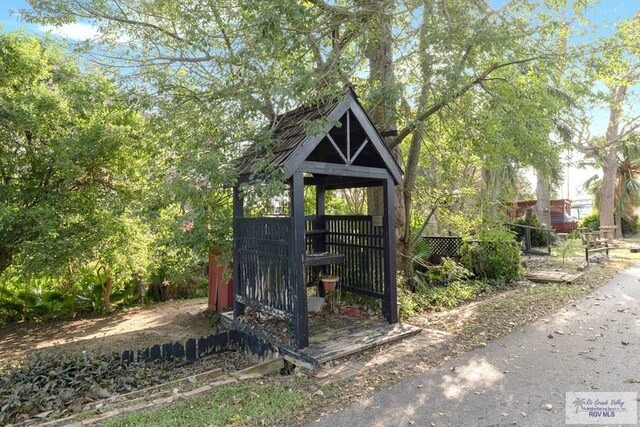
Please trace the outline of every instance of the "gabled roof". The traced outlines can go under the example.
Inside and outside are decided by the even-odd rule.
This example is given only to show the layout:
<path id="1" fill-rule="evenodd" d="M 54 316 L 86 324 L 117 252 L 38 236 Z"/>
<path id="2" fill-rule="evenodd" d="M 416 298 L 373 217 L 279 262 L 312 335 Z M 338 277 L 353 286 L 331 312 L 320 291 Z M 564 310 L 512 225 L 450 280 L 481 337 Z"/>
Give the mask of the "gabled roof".
<path id="1" fill-rule="evenodd" d="M 363 150 L 366 144 L 370 144 L 369 150 L 374 150 L 380 165 L 389 172 L 396 184 L 400 184 L 402 180 L 402 171 L 384 141 L 359 102 L 353 89 L 349 89 L 343 98 L 319 104 L 312 107 L 300 107 L 283 114 L 276 119 L 276 125 L 273 130 L 273 139 L 278 141 L 271 151 L 254 145 L 249 147 L 240 160 L 238 169 L 239 175 L 244 176 L 251 174 L 258 159 L 262 165 L 282 167 L 284 171 L 285 179 L 290 178 L 311 155 L 321 142 L 327 145 L 329 140 L 337 152 L 344 161 L 344 166 L 350 166 L 355 159 Z M 352 154 L 349 147 L 345 156 L 329 133 L 337 128 L 336 123 L 347 116 L 356 120 L 360 130 L 367 137 L 362 141 L 354 141 L 354 149 Z M 313 134 L 308 134 L 309 124 L 315 122 L 320 125 L 318 129 L 314 128 Z M 353 169 L 360 169 L 357 165 Z"/>

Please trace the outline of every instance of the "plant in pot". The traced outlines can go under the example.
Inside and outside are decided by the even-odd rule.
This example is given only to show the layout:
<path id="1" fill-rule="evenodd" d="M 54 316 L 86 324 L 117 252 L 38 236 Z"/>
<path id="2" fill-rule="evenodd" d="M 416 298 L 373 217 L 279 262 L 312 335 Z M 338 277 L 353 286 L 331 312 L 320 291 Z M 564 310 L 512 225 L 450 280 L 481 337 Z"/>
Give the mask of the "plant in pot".
<path id="1" fill-rule="evenodd" d="M 324 291 L 327 292 L 331 292 L 335 291 L 337 282 L 339 281 L 339 277 L 335 275 L 320 275 L 320 280 L 323 286 Z"/>

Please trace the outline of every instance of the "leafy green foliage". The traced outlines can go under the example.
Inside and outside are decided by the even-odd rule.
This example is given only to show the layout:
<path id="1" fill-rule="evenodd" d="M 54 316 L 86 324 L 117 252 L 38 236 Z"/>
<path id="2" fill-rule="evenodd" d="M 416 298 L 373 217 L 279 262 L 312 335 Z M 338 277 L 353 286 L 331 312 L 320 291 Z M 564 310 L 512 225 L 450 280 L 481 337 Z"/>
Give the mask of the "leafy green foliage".
<path id="1" fill-rule="evenodd" d="M 75 408 L 79 410 L 84 403 L 104 397 L 106 393 L 122 393 L 160 383 L 166 377 L 159 366 L 149 363 L 125 364 L 114 358 L 106 356 L 96 357 L 80 350 L 72 351 L 49 350 L 33 352 L 14 366 L 7 366 L 0 369 L 0 423 L 16 422 L 22 416 L 32 416 L 49 411 L 54 411 L 58 414 L 67 413 Z"/>
<path id="2" fill-rule="evenodd" d="M 637 234 L 639 229 L 638 215 L 632 215 L 634 216 L 627 217 L 625 216 L 621 218 L 621 225 L 623 236 L 632 236 Z M 599 211 L 595 210 L 589 214 L 582 218 L 579 223 L 579 227 L 585 227 L 592 231 L 597 231 L 600 226 L 600 218 Z"/>
<path id="3" fill-rule="evenodd" d="M 78 76 L 72 61 L 51 61 L 37 54 L 44 49 L 20 48 L 25 76 L 39 74 L 32 82 L 36 91 L 22 90 L 9 94 L 28 106 L 10 135 L 26 134 L 17 124 L 30 123 L 29 131 L 48 142 L 30 153 L 48 159 L 51 152 L 65 167 L 55 161 L 17 162 L 17 170 L 39 172 L 18 180 L 23 187 L 14 192 L 25 199 L 0 206 L 0 271 L 15 263 L 26 288 L 29 277 L 52 277 L 74 293 L 80 284 L 72 278 L 80 269 L 94 275 L 105 295 L 118 294 L 133 282 L 152 283 L 152 290 L 169 284 L 180 295 L 199 295 L 203 290 L 203 267 L 211 248 L 230 256 L 231 186 L 237 181 L 233 162 L 251 142 L 270 152 L 274 147 L 270 132 L 283 111 L 341 93 L 346 84 L 357 86 L 366 109 L 383 111 L 380 131 L 399 129 L 399 136 L 385 139 L 404 156 L 407 174 L 403 187 L 408 226 L 401 230 L 406 244 L 411 227 L 421 227 L 433 211 L 437 232 L 467 233 L 483 220 L 499 218 L 502 200 L 511 200 L 518 191 L 518 174 L 529 165 L 553 179 L 558 173 L 560 145 L 558 135 L 578 89 L 566 67 L 572 53 L 566 50 L 567 14 L 579 22 L 587 16 L 589 2 L 507 2 L 497 10 L 487 3 L 450 0 L 445 2 L 279 1 L 226 1 L 214 2 L 149 0 L 105 1 L 29 0 L 33 9 L 25 12 L 26 19 L 51 26 L 91 21 L 101 36 L 73 47 L 88 57 L 130 69 L 121 78 L 131 91 L 125 102 L 110 82 L 96 86 L 93 75 Z M 253 176 L 264 181 L 252 189 L 244 187 L 248 212 L 262 214 L 273 209 L 269 196 L 282 196 L 282 172 L 259 160 Z M 361 192 L 327 197 L 327 212 L 362 212 L 368 207 Z M 38 187 L 52 163 L 60 186 Z M 42 83 L 60 74 L 61 89 L 54 93 Z M 378 69 L 371 64 L 388 52 L 394 63 Z M 25 203 L 40 191 L 48 196 L 25 209 Z M 85 177 L 82 188 L 68 188 L 76 174 Z M 117 186 L 104 188 L 104 175 Z M 29 111 L 45 112 L 43 121 Z M 15 85 L 24 85 L 18 72 Z M 621 29 L 635 35 L 632 26 Z"/>
<path id="4" fill-rule="evenodd" d="M 531 229 L 531 243 L 533 247 L 543 247 L 547 246 L 547 234 L 544 230 Z M 531 213 L 520 218 L 514 219 L 513 224 L 524 225 L 534 227 L 541 227 L 540 223 L 534 211 L 531 211 Z M 515 231 L 518 241 L 523 241 L 524 237 L 524 229 L 516 228 Z M 557 240 L 555 233 L 550 233 L 549 243 L 552 244 Z"/>
<path id="5" fill-rule="evenodd" d="M 627 237 L 637 235 L 640 227 L 638 215 L 634 215 L 629 218 L 623 217 L 621 222 L 622 232 L 623 236 Z"/>
<path id="6" fill-rule="evenodd" d="M 437 285 L 448 285 L 453 282 L 465 280 L 471 276 L 471 272 L 464 267 L 453 260 L 445 257 L 440 264 L 435 266 L 429 265 L 422 265 L 426 268 L 415 268 L 414 282 L 416 286 L 416 291 L 420 292 L 425 289 Z"/>
<path id="7" fill-rule="evenodd" d="M 413 292 L 402 287 L 398 288 L 398 301 L 400 305 L 400 316 L 407 317 L 418 315 L 426 311 L 438 310 L 456 307 L 464 303 L 478 298 L 487 294 L 504 288 L 504 281 L 474 280 L 457 280 L 451 282 L 446 286 L 436 286 L 424 287 L 417 292 Z"/>
<path id="8" fill-rule="evenodd" d="M 585 227 L 592 231 L 598 230 L 600 226 L 599 213 L 597 210 L 594 210 L 589 214 L 580 219 L 579 223 L 579 227 Z"/>
<path id="9" fill-rule="evenodd" d="M 462 264 L 473 273 L 476 277 L 507 282 L 513 281 L 521 276 L 520 256 L 521 250 L 515 239 L 515 235 L 504 228 L 482 228 L 475 235 L 465 238 L 460 251 Z"/>
<path id="10" fill-rule="evenodd" d="M 94 290 L 80 283 L 88 276 L 94 276 L 102 293 L 102 308 L 109 311 L 111 295 L 121 296 L 135 280 L 147 274 L 150 262 L 152 238 L 148 222 L 144 220 L 140 202 L 147 183 L 147 169 L 150 153 L 144 137 L 144 121 L 140 114 L 130 108 L 125 94 L 118 91 L 114 83 L 99 73 L 80 72 L 75 58 L 66 55 L 51 43 L 17 32 L 0 35 L 0 69 L 0 98 L 3 102 L 0 117 L 0 214 L 0 283 L 5 294 L 10 293 L 4 303 L 3 318 L 15 318 L 15 304 L 22 305 L 22 318 L 38 318 L 47 311 L 58 314 L 68 308 L 68 314 L 75 314 L 82 296 L 93 302 Z M 38 281 L 48 286 L 37 286 Z"/>

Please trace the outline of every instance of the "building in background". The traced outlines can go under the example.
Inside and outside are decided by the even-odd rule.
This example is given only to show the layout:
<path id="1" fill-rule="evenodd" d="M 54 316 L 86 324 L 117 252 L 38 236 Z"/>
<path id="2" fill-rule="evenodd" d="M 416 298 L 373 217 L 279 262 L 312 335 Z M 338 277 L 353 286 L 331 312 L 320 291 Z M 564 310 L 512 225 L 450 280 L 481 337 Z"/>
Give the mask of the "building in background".
<path id="1" fill-rule="evenodd" d="M 571 206 L 571 216 L 579 220 L 590 214 L 594 210 L 594 206 L 593 197 L 586 195 L 579 195 L 575 197 Z"/>
<path id="2" fill-rule="evenodd" d="M 558 233 L 569 233 L 577 228 L 577 218 L 572 217 L 572 210 L 573 204 L 572 200 L 565 199 L 550 200 L 550 212 L 551 222 L 550 226 Z M 533 209 L 538 200 L 527 200 L 525 201 L 521 201 L 511 205 L 509 209 L 509 218 L 512 219 L 523 217 L 528 209 Z"/>

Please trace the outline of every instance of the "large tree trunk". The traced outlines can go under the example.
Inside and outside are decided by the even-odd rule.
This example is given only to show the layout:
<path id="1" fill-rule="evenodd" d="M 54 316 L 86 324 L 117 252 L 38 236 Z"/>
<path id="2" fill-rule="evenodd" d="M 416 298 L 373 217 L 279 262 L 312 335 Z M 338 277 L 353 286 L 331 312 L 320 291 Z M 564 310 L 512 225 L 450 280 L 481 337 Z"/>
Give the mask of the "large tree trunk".
<path id="1" fill-rule="evenodd" d="M 615 194 L 618 164 L 618 151 L 617 147 L 620 138 L 619 127 L 621 116 L 622 103 L 625 100 L 627 89 L 624 85 L 611 89 L 610 114 L 609 122 L 606 137 L 606 144 L 609 148 L 603 160 L 602 172 L 603 172 L 602 184 L 599 190 L 599 202 L 600 226 L 612 226 L 617 225 L 615 233 L 616 238 L 621 237 L 621 224 L 615 224 L 614 218 L 615 204 Z"/>
<path id="2" fill-rule="evenodd" d="M 406 277 L 411 277 L 413 273 L 413 266 L 411 261 L 412 245 L 412 224 L 413 192 L 416 184 L 425 123 L 421 121 L 413 132 L 408 154 L 407 153 L 404 175 L 403 189 L 405 224 L 399 238 L 399 249 L 401 253 L 406 254 L 404 263 L 399 264 Z M 430 46 L 427 38 L 429 26 L 429 20 L 432 16 L 433 0 L 424 0 L 423 20 L 421 24 L 419 37 L 420 57 L 420 71 L 422 83 L 418 104 L 420 108 L 426 104 L 429 92 L 432 72 L 432 59 L 429 50 Z M 433 211 L 429 216 L 422 212 L 417 222 L 422 224 L 422 230 L 428 218 L 435 212 Z"/>
<path id="3" fill-rule="evenodd" d="M 393 88 L 395 84 L 395 78 L 393 60 L 393 47 L 392 18 L 393 4 L 387 0 L 377 0 L 371 2 L 370 8 L 376 8 L 376 31 L 372 33 L 367 50 L 367 56 L 369 63 L 369 81 L 370 87 L 378 92 L 379 96 L 370 112 L 371 119 L 378 130 L 391 133 L 398 129 L 395 114 L 395 106 L 397 102 L 397 97 Z M 395 204 L 396 208 L 396 234 L 399 242 L 405 227 L 405 212 L 402 186 L 396 186 Z M 382 188 L 369 188 L 367 192 L 367 206 L 369 215 L 383 215 L 383 210 Z M 398 260 L 399 265 L 403 265 L 404 257 L 399 249 Z M 385 143 L 390 146 L 393 141 L 394 136 L 385 137 Z M 397 160 L 400 161 L 400 151 L 396 148 L 393 153 Z"/>
<path id="4" fill-rule="evenodd" d="M 491 223 L 498 221 L 499 217 L 498 212 L 498 193 L 500 186 L 500 177 L 498 173 L 487 168 L 483 167 L 481 173 L 483 183 L 482 196 L 482 214 L 486 220 L 487 220 Z"/>
<path id="5" fill-rule="evenodd" d="M 403 188 L 405 223 L 399 238 L 398 244 L 400 253 L 404 254 L 403 261 L 399 264 L 399 268 L 403 271 L 406 278 L 412 277 L 413 273 L 413 267 L 411 259 L 412 248 L 411 247 L 412 237 L 411 233 L 412 229 L 411 225 L 412 213 L 413 190 L 416 182 L 420 152 L 423 124 L 420 124 L 413 134 L 405 169 Z M 426 218 L 420 218 L 420 221 L 426 221 Z"/>
<path id="6" fill-rule="evenodd" d="M 537 178 L 536 193 L 537 201 L 535 205 L 536 215 L 541 225 L 551 227 L 550 204 L 550 194 L 549 185 L 543 174 L 537 171 Z"/>
<path id="7" fill-rule="evenodd" d="M 616 225 L 614 216 L 615 208 L 615 192 L 617 173 L 617 147 L 611 146 L 603 162 L 602 169 L 603 175 L 602 184 L 599 190 L 599 204 L 598 208 L 600 215 L 600 226 L 612 226 Z M 620 223 L 615 232 L 617 238 L 620 234 Z"/>

